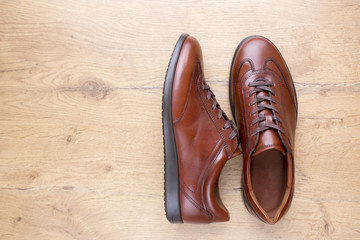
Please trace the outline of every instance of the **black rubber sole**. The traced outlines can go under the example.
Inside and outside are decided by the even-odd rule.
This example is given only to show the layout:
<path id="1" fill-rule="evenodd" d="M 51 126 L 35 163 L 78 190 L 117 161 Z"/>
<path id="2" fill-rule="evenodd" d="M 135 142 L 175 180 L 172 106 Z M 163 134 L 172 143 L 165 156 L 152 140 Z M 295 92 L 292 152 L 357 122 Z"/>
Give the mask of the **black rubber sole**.
<path id="1" fill-rule="evenodd" d="M 176 143 L 174 133 L 172 115 L 172 93 L 174 76 L 179 56 L 184 42 L 188 36 L 188 34 L 182 34 L 178 40 L 175 46 L 171 57 L 169 63 L 165 78 L 164 88 L 163 88 L 162 111 L 163 134 L 164 154 L 164 199 L 166 216 L 169 222 L 174 223 L 183 223 L 181 215 L 180 198 L 179 171 Z"/>
<path id="2" fill-rule="evenodd" d="M 256 37 L 262 38 L 267 40 L 273 44 L 277 50 L 280 52 L 277 48 L 275 44 L 272 43 L 273 42 L 272 41 L 265 37 L 258 35 L 251 35 L 242 40 L 238 45 L 234 53 L 231 65 L 229 76 L 229 97 L 230 105 L 232 113 L 233 119 L 237 125 L 236 120 L 234 112 L 233 98 L 231 96 L 232 89 L 231 78 L 231 73 L 233 68 L 233 64 L 235 59 L 236 53 L 237 53 L 239 49 L 245 41 L 251 38 Z M 290 75 L 291 80 L 294 90 L 295 94 L 296 110 L 296 119 L 298 115 L 298 104 L 296 91 L 292 77 L 288 67 L 285 61 L 284 59 L 284 61 Z M 283 58 L 282 55 L 281 57 Z M 281 56 L 281 53 L 280 54 Z"/>

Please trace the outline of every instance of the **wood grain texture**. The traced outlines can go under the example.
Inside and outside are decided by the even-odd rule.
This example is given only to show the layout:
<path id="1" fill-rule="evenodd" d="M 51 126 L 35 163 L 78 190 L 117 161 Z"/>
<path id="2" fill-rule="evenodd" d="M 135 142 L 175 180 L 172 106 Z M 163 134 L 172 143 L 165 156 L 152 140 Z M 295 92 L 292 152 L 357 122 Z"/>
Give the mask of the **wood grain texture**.
<path id="1" fill-rule="evenodd" d="M 99 239 L 103 240 L 120 239 L 360 239 L 360 106 L 360 0 L 234 1 L 87 1 L 26 1 L 2 0 L 0 4 L 0 240 L 40 239 Z M 275 226 L 265 225 L 247 212 L 241 198 L 241 185 L 242 157 L 233 158 L 226 164 L 220 179 L 221 196 L 231 215 L 231 222 L 207 225 L 170 225 L 165 218 L 163 198 L 163 150 L 161 122 L 161 103 L 163 82 L 171 52 L 179 36 L 183 32 L 191 34 L 199 40 L 203 50 L 206 78 L 223 109 L 230 116 L 228 96 L 228 76 L 232 55 L 238 43 L 248 35 L 257 34 L 266 36 L 277 45 L 289 65 L 297 90 L 299 105 L 299 114 L 296 138 L 296 187 L 293 203 L 287 215 Z"/>

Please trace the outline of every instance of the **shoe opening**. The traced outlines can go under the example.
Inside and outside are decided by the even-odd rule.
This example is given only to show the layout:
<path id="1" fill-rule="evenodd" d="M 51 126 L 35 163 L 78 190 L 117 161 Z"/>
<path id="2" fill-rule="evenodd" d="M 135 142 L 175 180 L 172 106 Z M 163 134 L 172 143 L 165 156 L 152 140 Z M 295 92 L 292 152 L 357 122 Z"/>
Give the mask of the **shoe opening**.
<path id="1" fill-rule="evenodd" d="M 251 180 L 254 194 L 258 203 L 263 209 L 267 214 L 269 218 L 274 218 L 283 201 L 287 186 L 288 161 L 286 155 L 282 152 L 276 149 L 269 149 L 258 154 L 252 157 L 251 164 Z"/>

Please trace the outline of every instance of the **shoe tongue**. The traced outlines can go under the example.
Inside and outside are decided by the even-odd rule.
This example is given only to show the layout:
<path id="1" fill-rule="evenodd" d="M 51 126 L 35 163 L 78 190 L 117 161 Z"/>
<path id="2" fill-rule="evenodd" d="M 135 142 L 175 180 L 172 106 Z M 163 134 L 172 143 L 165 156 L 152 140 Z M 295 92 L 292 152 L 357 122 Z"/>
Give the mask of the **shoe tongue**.
<path id="1" fill-rule="evenodd" d="M 259 133 L 259 139 L 256 147 L 253 153 L 253 156 L 259 155 L 258 154 L 268 150 L 273 149 L 280 151 L 284 156 L 285 154 L 285 150 L 278 133 L 277 130 L 273 129 L 269 129 Z M 261 111 L 257 114 L 265 116 L 265 119 L 263 123 L 269 123 L 273 124 L 272 114 L 273 114 L 271 110 L 267 109 L 265 109 Z M 269 94 L 264 92 L 260 92 L 256 94 L 258 95 L 256 96 L 269 96 Z M 265 100 L 259 103 L 263 104 L 270 104 L 270 102 Z"/>
<path id="2" fill-rule="evenodd" d="M 253 153 L 253 156 L 255 156 L 263 152 L 268 150 L 273 149 L 280 151 L 284 156 L 285 154 L 285 152 L 284 147 L 280 139 L 276 130 L 271 129 L 263 131 L 259 135 L 259 140 L 257 145 Z"/>
<path id="3" fill-rule="evenodd" d="M 258 154 L 271 149 L 275 149 L 279 151 L 284 155 L 285 155 L 285 150 L 278 133 L 277 130 L 273 129 L 269 129 L 259 133 L 259 140 L 255 149 L 252 156 L 256 156 Z M 262 111 L 261 110 L 261 114 L 265 115 L 266 119 L 265 122 L 272 123 L 273 123 L 271 115 L 272 115 L 271 111 L 267 109 Z"/>

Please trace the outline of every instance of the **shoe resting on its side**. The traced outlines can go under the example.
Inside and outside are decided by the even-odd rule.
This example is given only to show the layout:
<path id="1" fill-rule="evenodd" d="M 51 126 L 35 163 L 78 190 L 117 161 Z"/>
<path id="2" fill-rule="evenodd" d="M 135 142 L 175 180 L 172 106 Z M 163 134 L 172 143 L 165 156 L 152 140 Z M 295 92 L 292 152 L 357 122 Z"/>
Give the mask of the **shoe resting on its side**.
<path id="1" fill-rule="evenodd" d="M 167 219 L 173 223 L 187 222 L 192 223 L 204 223 L 229 221 L 229 214 L 220 198 L 218 188 L 218 181 L 220 173 L 227 160 L 241 154 L 238 145 L 238 134 L 231 121 L 221 109 L 204 78 L 202 53 L 198 41 L 193 37 L 183 34 L 178 40 L 169 63 L 164 86 L 163 105 L 163 125 L 165 160 L 165 207 Z"/>

